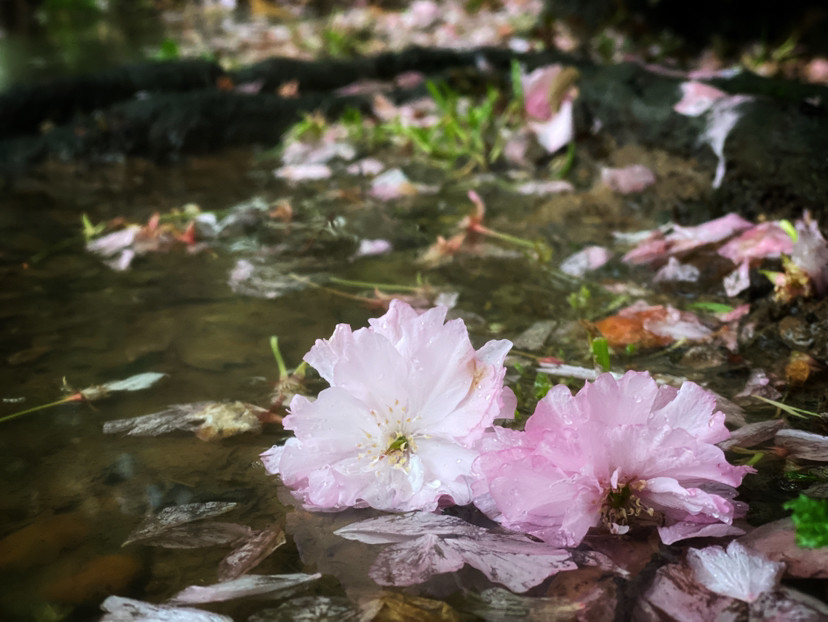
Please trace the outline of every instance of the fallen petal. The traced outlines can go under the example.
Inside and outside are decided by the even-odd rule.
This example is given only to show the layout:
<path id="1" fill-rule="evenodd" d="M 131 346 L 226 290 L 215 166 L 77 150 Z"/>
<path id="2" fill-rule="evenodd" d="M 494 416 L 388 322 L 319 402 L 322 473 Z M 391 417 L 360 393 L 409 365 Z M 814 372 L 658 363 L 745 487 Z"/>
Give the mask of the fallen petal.
<path id="1" fill-rule="evenodd" d="M 668 281 L 683 282 L 697 282 L 700 276 L 700 270 L 691 264 L 682 264 L 674 257 L 670 257 L 667 264 L 658 270 L 653 279 L 654 282 Z"/>
<path id="2" fill-rule="evenodd" d="M 325 179 L 331 177 L 332 173 L 330 167 L 324 164 L 294 164 L 281 167 L 274 171 L 274 175 L 279 178 L 294 182 Z"/>
<path id="3" fill-rule="evenodd" d="M 693 81 L 681 83 L 682 99 L 672 107 L 675 111 L 686 116 L 699 116 L 711 108 L 714 102 L 726 96 L 726 93 L 706 84 Z"/>
<path id="4" fill-rule="evenodd" d="M 610 189 L 621 194 L 630 194 L 642 191 L 656 182 L 655 174 L 648 167 L 641 165 L 632 165 L 621 168 L 608 168 L 606 167 L 601 169 L 601 182 Z"/>
<path id="5" fill-rule="evenodd" d="M 393 585 L 402 586 L 422 583 L 434 575 L 459 570 L 465 563 L 462 554 L 454 548 L 453 544 L 433 534 L 425 534 L 414 539 L 388 546 L 383 548 L 371 568 L 369 574 L 379 585 Z"/>
<path id="6" fill-rule="evenodd" d="M 701 549 L 689 549 L 687 553 L 687 562 L 693 572 L 694 578 L 708 589 L 715 593 L 751 603 L 763 594 L 776 588 L 785 570 L 785 564 L 768 560 L 760 554 L 751 551 L 734 539 L 725 550 L 718 546 L 712 546 Z"/>
<path id="7" fill-rule="evenodd" d="M 612 252 L 604 247 L 592 245 L 588 246 L 566 258 L 561 264 L 559 269 L 564 273 L 576 277 L 583 277 L 587 272 L 598 269 L 607 263 L 612 256 Z"/>

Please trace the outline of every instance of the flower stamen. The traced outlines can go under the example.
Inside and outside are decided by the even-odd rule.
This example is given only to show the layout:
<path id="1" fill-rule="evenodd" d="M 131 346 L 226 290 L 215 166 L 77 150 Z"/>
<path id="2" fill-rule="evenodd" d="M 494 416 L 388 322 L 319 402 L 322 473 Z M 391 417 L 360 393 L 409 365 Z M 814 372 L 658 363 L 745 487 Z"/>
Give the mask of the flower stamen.
<path id="1" fill-rule="evenodd" d="M 660 522 L 662 517 L 659 513 L 658 517 L 654 508 L 645 505 L 638 493 L 646 489 L 646 482 L 640 480 L 616 486 L 608 492 L 601 509 L 601 523 L 615 533 L 627 533 L 631 522 Z"/>

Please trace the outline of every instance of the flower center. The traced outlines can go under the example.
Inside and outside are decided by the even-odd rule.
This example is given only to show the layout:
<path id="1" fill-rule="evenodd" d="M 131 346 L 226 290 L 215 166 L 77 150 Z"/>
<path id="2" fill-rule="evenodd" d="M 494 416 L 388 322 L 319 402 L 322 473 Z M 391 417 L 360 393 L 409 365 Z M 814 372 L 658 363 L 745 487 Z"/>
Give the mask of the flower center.
<path id="1" fill-rule="evenodd" d="M 401 432 L 397 432 L 389 444 L 383 455 L 388 459 L 390 464 L 404 468 L 408 462 L 410 451 L 414 451 L 413 440 Z"/>
<path id="2" fill-rule="evenodd" d="M 646 483 L 643 479 L 624 484 L 619 484 L 608 492 L 601 509 L 601 523 L 615 533 L 626 533 L 631 521 L 642 522 L 659 521 L 661 516 L 657 517 L 654 509 L 645 505 L 638 494 L 646 488 Z"/>

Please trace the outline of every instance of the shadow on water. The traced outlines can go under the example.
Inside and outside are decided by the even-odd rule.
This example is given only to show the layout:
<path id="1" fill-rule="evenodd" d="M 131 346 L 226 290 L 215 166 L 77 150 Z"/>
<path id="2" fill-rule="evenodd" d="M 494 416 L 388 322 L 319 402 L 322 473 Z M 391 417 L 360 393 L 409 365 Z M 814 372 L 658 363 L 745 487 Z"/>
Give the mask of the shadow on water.
<path id="1" fill-rule="evenodd" d="M 92 72 L 143 59 L 160 49 L 165 34 L 159 15 L 150 0 L 99 2 L 95 0 L 44 0 L 40 2 L 3 2 L 0 14 L 0 29 L 4 34 L 0 39 L 0 91 L 16 84 L 65 75 Z"/>

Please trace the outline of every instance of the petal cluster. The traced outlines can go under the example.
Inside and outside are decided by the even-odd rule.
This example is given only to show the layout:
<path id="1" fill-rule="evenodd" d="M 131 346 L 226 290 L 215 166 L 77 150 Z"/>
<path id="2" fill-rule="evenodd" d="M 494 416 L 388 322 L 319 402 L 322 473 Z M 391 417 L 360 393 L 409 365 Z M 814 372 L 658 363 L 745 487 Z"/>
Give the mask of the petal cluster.
<path id="1" fill-rule="evenodd" d="M 715 397 L 694 383 L 685 382 L 680 389 L 657 385 L 647 372 L 630 372 L 619 379 L 605 373 L 574 395 L 563 385 L 556 386 L 541 400 L 522 432 L 499 429 L 485 439 L 483 452 L 474 465 L 481 477 L 476 502 L 480 508 L 508 528 L 530 533 L 559 546 L 576 546 L 591 527 L 602 525 L 615 533 L 625 533 L 632 524 L 657 524 L 663 541 L 668 543 L 695 535 L 723 535 L 735 531 L 730 525 L 736 513 L 735 488 L 751 468 L 731 466 L 715 444 L 729 438 L 722 413 L 715 410 Z"/>
<path id="2" fill-rule="evenodd" d="M 294 432 L 294 437 L 261 455 L 268 472 L 277 473 L 308 509 L 337 510 L 349 507 L 372 507 L 390 511 L 434 510 L 443 496 L 458 504 L 471 503 L 472 467 L 480 439 L 496 417 L 512 417 L 515 405 L 514 394 L 502 385 L 505 372 L 503 361 L 512 344 L 507 340 L 491 341 L 475 352 L 462 319 L 445 322 L 446 307 L 436 307 L 420 314 L 404 302 L 393 300 L 386 315 L 369 321 L 370 326 L 354 331 L 346 324 L 338 325 L 330 339 L 317 341 L 305 358 L 330 385 L 314 402 L 300 395 L 293 398 L 283 427 Z"/>

